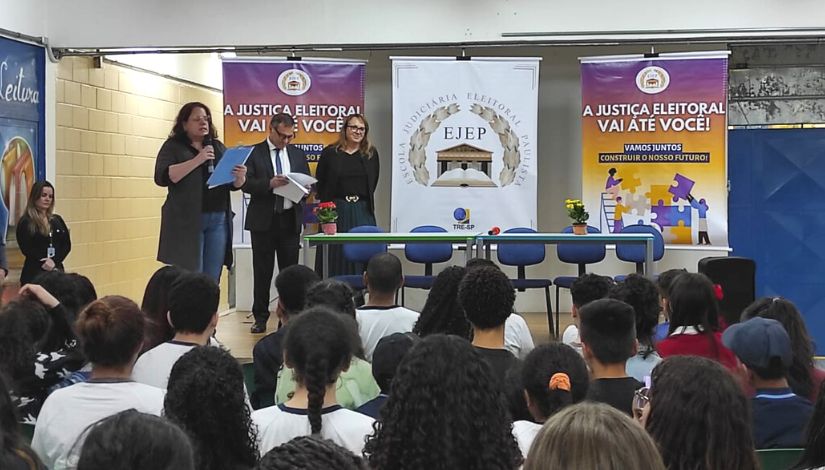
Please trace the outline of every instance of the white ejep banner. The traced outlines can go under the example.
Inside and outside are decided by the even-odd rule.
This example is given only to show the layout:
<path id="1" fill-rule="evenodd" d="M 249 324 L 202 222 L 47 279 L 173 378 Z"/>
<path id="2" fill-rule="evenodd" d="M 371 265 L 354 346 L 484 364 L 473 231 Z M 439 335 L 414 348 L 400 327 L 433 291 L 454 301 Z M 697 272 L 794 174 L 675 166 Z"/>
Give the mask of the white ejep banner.
<path id="1" fill-rule="evenodd" d="M 540 58 L 474 58 L 470 60 L 429 57 L 393 57 L 393 143 L 391 231 L 405 232 L 421 225 L 436 225 L 453 232 L 485 232 L 495 225 L 504 230 L 514 227 L 537 227 L 537 108 Z"/>

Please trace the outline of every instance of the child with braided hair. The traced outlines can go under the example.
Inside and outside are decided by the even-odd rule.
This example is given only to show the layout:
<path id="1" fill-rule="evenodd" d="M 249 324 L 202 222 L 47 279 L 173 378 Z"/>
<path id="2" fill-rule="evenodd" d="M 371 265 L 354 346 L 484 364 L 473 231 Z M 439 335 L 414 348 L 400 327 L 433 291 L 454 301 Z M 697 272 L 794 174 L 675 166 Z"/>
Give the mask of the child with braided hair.
<path id="1" fill-rule="evenodd" d="M 255 470 L 362 470 L 366 468 L 361 458 L 356 456 L 346 449 L 330 441 L 309 436 L 303 436 L 294 439 L 269 451 L 262 459 Z"/>
<path id="2" fill-rule="evenodd" d="M 583 358 L 570 346 L 557 342 L 539 346 L 530 352 L 524 362 L 521 379 L 528 408 L 533 419 L 532 421 L 519 420 L 513 423 L 513 433 L 525 458 L 535 437 L 546 420 L 565 407 L 584 400 L 589 386 L 589 374 Z"/>
<path id="3" fill-rule="evenodd" d="M 284 364 L 294 370 L 295 391 L 289 400 L 282 404 L 256 411 L 252 419 L 259 425 L 260 451 L 265 452 L 296 437 L 310 435 L 330 440 L 360 456 L 367 435 L 372 432 L 373 419 L 353 411 L 341 407 L 336 400 L 336 383 L 340 374 L 348 368 L 352 357 L 352 344 L 353 336 L 341 316 L 323 307 L 313 307 L 302 313 L 289 323 L 284 344 Z"/>

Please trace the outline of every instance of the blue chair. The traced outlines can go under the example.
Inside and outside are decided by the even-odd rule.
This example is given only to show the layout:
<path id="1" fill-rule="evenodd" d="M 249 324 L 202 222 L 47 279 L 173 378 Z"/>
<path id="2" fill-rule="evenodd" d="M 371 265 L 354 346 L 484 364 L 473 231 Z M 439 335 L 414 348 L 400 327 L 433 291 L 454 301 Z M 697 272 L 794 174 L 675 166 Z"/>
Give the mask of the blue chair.
<path id="1" fill-rule="evenodd" d="M 616 254 L 617 258 L 623 261 L 632 262 L 636 264 L 636 273 L 643 274 L 644 270 L 645 252 L 645 245 L 616 244 Z M 658 261 L 663 258 L 665 250 L 663 237 L 660 231 L 650 225 L 638 224 L 626 226 L 622 229 L 621 233 L 649 233 L 654 235 L 653 250 L 653 261 Z M 616 282 L 621 282 L 628 276 L 624 275 L 619 275 L 614 277 Z M 654 278 L 653 273 L 647 273 L 648 277 Z"/>
<path id="2" fill-rule="evenodd" d="M 526 266 L 539 264 L 545 260 L 545 245 L 541 243 L 498 243 L 497 257 L 500 264 L 517 267 L 517 279 L 511 279 L 514 288 L 522 292 L 528 289 L 544 289 L 546 301 L 548 326 L 551 334 L 558 338 L 558 332 L 552 320 L 552 309 L 550 293 L 551 280 L 546 278 L 526 278 Z M 505 233 L 537 233 L 533 229 L 521 227 L 505 230 Z"/>
<path id="3" fill-rule="evenodd" d="M 586 265 L 597 263 L 605 259 L 606 253 L 606 248 L 605 244 L 587 244 L 559 243 L 557 246 L 557 256 L 561 262 L 575 264 L 579 267 L 577 276 L 559 276 L 552 279 L 555 286 L 557 311 L 556 316 L 556 328 L 558 331 L 559 325 L 559 289 L 562 288 L 569 290 L 574 282 L 581 276 L 586 273 Z M 596 234 L 601 233 L 599 228 L 587 225 L 587 232 Z M 566 226 L 561 233 L 573 233 L 572 226 Z"/>
<path id="4" fill-rule="evenodd" d="M 452 243 L 410 243 L 405 246 L 405 257 L 411 262 L 424 264 L 424 275 L 406 275 L 403 287 L 401 293 L 402 305 L 404 305 L 405 297 L 405 288 L 430 289 L 435 278 L 433 274 L 433 264 L 450 261 L 453 253 Z M 430 225 L 425 225 L 412 228 L 411 233 L 445 233 L 448 231 L 441 227 Z"/>
<path id="5" fill-rule="evenodd" d="M 387 243 L 351 243 L 347 244 L 343 244 L 342 252 L 345 259 L 350 262 L 359 263 L 366 265 L 372 256 L 376 254 L 386 252 L 387 248 Z M 333 278 L 349 284 L 355 291 L 360 291 L 366 288 L 363 281 L 363 273 L 359 274 L 343 275 L 336 276 Z M 380 227 L 369 225 L 358 226 L 354 227 L 347 233 L 382 233 L 384 232 Z"/>

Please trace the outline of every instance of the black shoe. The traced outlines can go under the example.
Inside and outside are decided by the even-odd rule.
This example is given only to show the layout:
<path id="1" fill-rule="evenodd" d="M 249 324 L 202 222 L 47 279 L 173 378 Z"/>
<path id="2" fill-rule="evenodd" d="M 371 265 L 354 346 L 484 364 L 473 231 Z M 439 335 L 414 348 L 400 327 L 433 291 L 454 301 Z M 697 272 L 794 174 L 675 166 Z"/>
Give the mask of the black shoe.
<path id="1" fill-rule="evenodd" d="M 266 331 L 266 323 L 264 322 L 260 322 L 256 321 L 252 326 L 249 331 L 254 334 L 258 334 L 263 333 Z"/>

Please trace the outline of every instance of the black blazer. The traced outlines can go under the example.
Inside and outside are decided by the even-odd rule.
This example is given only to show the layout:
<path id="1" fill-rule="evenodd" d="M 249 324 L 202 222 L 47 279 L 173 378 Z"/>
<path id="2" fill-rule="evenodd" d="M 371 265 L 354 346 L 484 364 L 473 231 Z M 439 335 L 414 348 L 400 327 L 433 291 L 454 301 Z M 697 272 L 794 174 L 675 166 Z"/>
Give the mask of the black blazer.
<path id="1" fill-rule="evenodd" d="M 276 197 L 268 184 L 275 174 L 270 154 L 268 139 L 256 144 L 246 163 L 247 169 L 246 182 L 241 189 L 251 196 L 247 211 L 245 223 L 245 229 L 251 231 L 265 231 L 270 229 L 275 206 Z M 291 168 L 290 172 L 311 175 L 304 151 L 293 145 L 288 145 L 286 148 Z M 300 234 L 303 218 L 303 203 L 293 205 L 296 231 Z"/>

